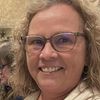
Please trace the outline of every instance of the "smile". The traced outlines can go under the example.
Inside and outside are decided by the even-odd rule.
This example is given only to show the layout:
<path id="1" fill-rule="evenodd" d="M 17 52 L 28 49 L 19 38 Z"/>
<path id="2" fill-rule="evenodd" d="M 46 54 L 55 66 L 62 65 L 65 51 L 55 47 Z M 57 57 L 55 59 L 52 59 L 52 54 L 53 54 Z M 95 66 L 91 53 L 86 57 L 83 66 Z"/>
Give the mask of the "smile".
<path id="1" fill-rule="evenodd" d="M 43 72 L 48 72 L 49 73 L 58 71 L 64 68 L 60 67 L 40 67 L 42 68 L 38 68 Z"/>

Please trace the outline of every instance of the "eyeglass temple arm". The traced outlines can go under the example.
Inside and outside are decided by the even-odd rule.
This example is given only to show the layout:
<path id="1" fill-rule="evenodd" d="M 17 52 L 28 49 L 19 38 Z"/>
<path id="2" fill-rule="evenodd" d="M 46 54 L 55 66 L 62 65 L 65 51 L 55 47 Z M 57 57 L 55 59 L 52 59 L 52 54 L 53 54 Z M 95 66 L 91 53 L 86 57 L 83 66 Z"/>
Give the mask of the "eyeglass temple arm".
<path id="1" fill-rule="evenodd" d="M 76 32 L 76 35 L 79 36 L 85 36 L 85 34 L 81 32 Z"/>

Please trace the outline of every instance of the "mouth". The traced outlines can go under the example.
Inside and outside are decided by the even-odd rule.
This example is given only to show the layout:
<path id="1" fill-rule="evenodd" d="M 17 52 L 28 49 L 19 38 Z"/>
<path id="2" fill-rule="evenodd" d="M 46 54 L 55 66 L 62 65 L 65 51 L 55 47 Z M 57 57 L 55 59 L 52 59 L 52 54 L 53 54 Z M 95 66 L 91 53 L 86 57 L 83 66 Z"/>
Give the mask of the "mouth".
<path id="1" fill-rule="evenodd" d="M 40 67 L 39 70 L 46 73 L 50 73 L 59 71 L 63 69 L 63 67 Z"/>

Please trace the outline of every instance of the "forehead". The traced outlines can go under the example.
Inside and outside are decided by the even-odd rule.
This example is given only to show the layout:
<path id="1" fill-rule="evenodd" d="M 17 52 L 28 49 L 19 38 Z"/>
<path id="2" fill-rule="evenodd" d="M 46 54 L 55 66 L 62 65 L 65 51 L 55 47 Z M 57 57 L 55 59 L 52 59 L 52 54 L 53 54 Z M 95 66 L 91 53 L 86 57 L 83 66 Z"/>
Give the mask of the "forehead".
<path id="1" fill-rule="evenodd" d="M 82 19 L 76 10 L 70 5 L 61 4 L 58 4 L 54 5 L 37 13 L 32 19 L 29 26 L 29 31 L 35 30 L 34 31 L 36 34 L 37 30 L 38 29 L 39 29 L 38 31 L 43 29 L 42 25 L 43 26 L 45 26 L 45 32 L 47 28 L 48 29 L 47 32 L 51 29 L 54 31 L 53 29 L 60 30 L 62 31 L 63 30 L 67 31 L 67 28 L 69 28 L 68 31 L 70 31 L 70 28 L 74 28 L 73 27 L 77 29 L 77 30 L 71 31 L 73 32 L 79 30 L 77 31 L 80 31 L 83 25 L 82 20 Z M 59 29 L 60 26 L 64 28 L 63 29 Z M 51 27 L 49 30 L 48 27 Z M 66 25 L 66 29 L 64 29 L 65 27 Z M 41 34 L 41 31 L 40 32 Z"/>

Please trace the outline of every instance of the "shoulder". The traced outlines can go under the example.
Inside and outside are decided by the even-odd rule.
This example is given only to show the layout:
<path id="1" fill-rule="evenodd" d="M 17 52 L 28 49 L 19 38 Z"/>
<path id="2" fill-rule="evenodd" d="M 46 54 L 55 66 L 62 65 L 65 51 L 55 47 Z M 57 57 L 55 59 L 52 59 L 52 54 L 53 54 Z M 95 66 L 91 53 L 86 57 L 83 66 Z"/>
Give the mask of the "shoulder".
<path id="1" fill-rule="evenodd" d="M 39 90 L 38 92 L 35 92 L 26 97 L 24 100 L 37 100 L 40 94 Z"/>
<path id="2" fill-rule="evenodd" d="M 77 86 L 64 100 L 100 100 L 100 92 L 98 91 L 94 88 L 92 89 L 87 87 L 85 83 L 83 82 Z"/>

